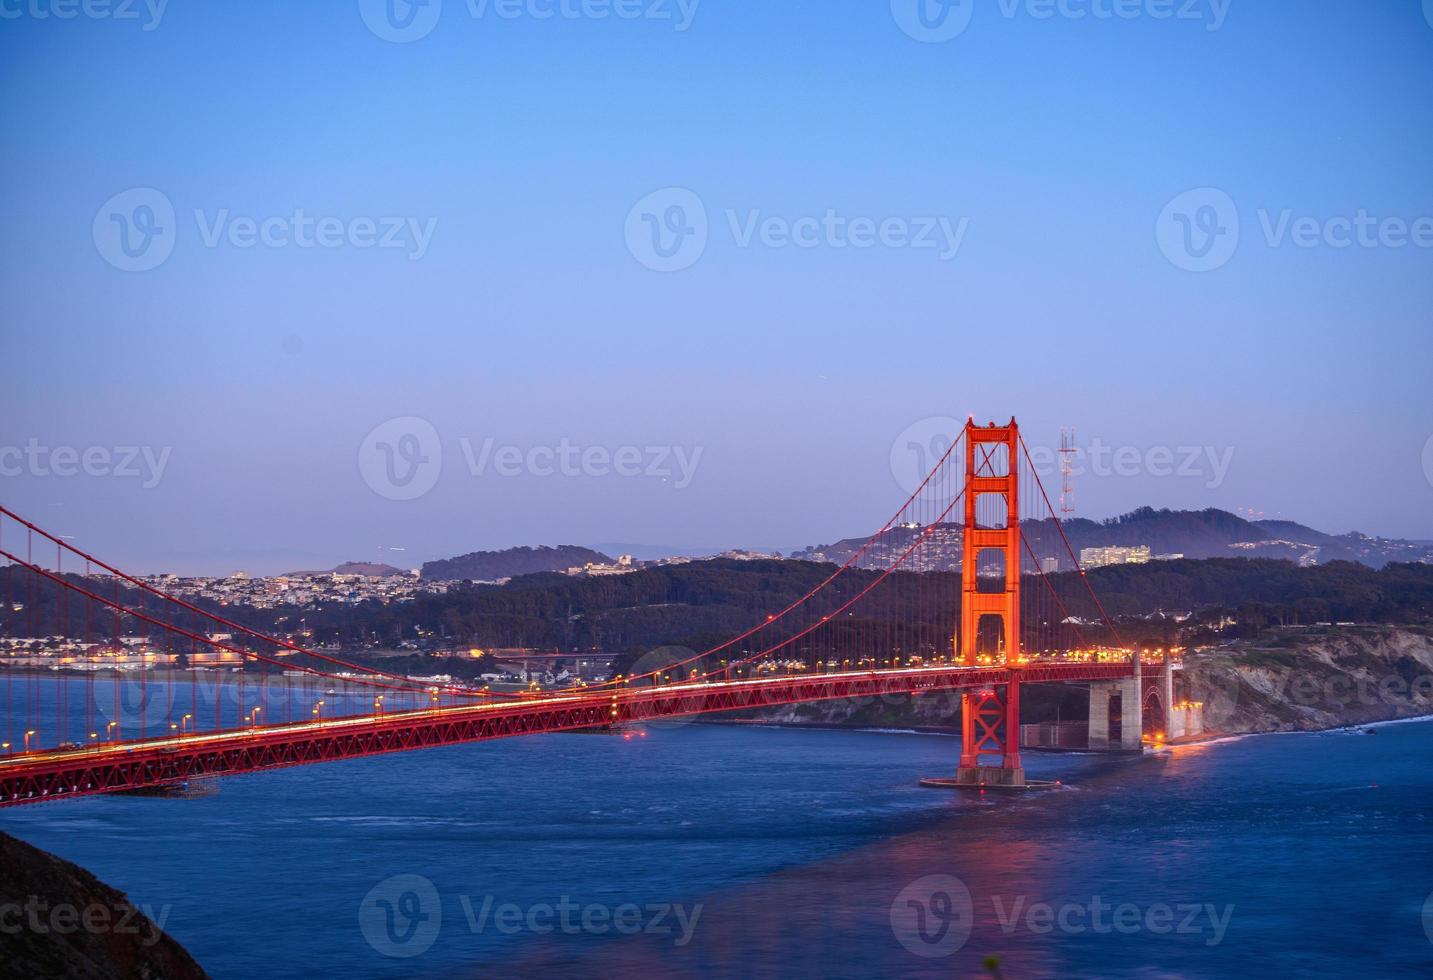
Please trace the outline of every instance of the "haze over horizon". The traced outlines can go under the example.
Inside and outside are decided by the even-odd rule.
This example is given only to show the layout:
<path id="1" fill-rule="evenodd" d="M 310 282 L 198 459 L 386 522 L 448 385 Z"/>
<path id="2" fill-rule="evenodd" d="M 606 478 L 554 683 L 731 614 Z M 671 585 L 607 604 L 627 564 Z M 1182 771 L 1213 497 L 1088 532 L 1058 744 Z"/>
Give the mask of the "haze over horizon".
<path id="1" fill-rule="evenodd" d="M 183 575 L 216 576 L 238 572 L 267 576 L 306 572 L 323 572 L 344 564 L 382 564 L 404 570 L 415 569 L 427 562 L 475 552 L 503 551 L 510 548 L 573 545 L 594 549 L 614 558 L 623 553 L 633 553 L 640 561 L 672 556 L 707 557 L 731 550 L 790 553 L 809 547 L 833 544 L 843 539 L 862 538 L 877 530 L 875 526 L 840 530 L 802 542 L 732 540 L 724 543 L 671 544 L 654 541 L 633 540 L 557 541 L 518 542 L 496 546 L 465 545 L 456 534 L 451 549 L 416 555 L 403 546 L 378 545 L 369 556 L 356 556 L 362 546 L 345 551 L 324 552 L 294 547 L 259 549 L 236 548 L 208 553 L 177 551 L 157 559 L 119 562 L 129 572 L 143 574 L 173 573 Z M 1288 515 L 1235 514 L 1247 520 L 1286 520 L 1308 525 Z M 1349 533 L 1314 527 L 1315 531 L 1334 534 Z M 1120 515 L 1086 518 L 1097 521 Z M 71 537 L 71 543 L 84 548 L 84 544 Z M 100 554 L 100 559 L 113 560 L 113 556 Z"/>
<path id="2" fill-rule="evenodd" d="M 1433 539 L 1432 249 L 1415 243 L 1338 246 L 1330 222 L 1398 219 L 1408 232 L 1433 214 L 1433 103 L 1408 94 L 1433 91 L 1433 28 L 1417 4 L 1200 5 L 1204 20 L 1041 17 L 982 5 L 962 35 L 929 44 L 904 29 L 891 4 L 853 5 L 840 17 L 811 4 L 698 5 L 686 27 L 659 18 L 477 17 L 451 1 L 425 37 L 389 44 L 347 3 L 325 11 L 261 0 L 239 8 L 167 7 L 160 23 L 17 17 L 0 30 L 8 152 L 1 161 L 0 287 L 7 299 L 0 503 L 107 559 L 141 571 L 276 572 L 353 559 L 399 564 L 509 546 L 623 541 L 689 549 L 805 546 L 874 530 L 901 504 L 913 473 L 965 417 L 1018 421 L 1052 464 L 1063 427 L 1074 427 L 1087 471 L 1076 478 L 1076 514 L 1101 520 L 1141 506 L 1259 512 L 1332 532 Z M 1165 217 L 1187 191 L 1208 188 L 1189 206 L 1190 229 L 1240 230 L 1232 254 L 1170 256 Z M 152 268 L 132 272 L 114 242 L 154 220 L 171 250 Z M 856 219 L 934 242 L 853 246 Z M 343 224 L 339 245 L 302 244 L 326 216 Z M 674 268 L 643 242 L 676 233 Z M 1295 221 L 1322 222 L 1317 244 L 1296 244 Z M 400 247 L 365 243 L 365 220 Z"/>

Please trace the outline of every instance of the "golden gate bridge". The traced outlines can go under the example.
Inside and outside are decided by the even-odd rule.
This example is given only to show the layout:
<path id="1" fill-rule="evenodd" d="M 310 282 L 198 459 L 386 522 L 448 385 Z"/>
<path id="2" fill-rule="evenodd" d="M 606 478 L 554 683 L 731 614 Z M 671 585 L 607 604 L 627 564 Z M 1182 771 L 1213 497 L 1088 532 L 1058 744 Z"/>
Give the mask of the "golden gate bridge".
<path id="1" fill-rule="evenodd" d="M 1013 418 L 1007 425 L 966 423 L 905 503 L 817 585 L 735 637 L 653 668 L 558 690 L 508 692 L 386 671 L 253 628 L 117 568 L 1 506 L 0 541 L 7 632 L 75 638 L 78 650 L 48 676 L 10 663 L 0 679 L 0 807 L 119 792 L 157 790 L 193 780 L 491 739 L 600 728 L 659 719 L 846 698 L 960 692 L 962 736 L 960 759 L 948 786 L 1026 786 L 1020 754 L 1020 690 L 1030 683 L 1090 683 L 1103 693 L 1091 699 L 1092 744 L 1109 742 L 1110 691 L 1122 697 L 1124 718 L 1114 744 L 1138 749 L 1143 723 L 1170 709 L 1170 660 L 1128 648 L 1082 569 Z M 139 662 L 118 669 L 134 647 Z"/>

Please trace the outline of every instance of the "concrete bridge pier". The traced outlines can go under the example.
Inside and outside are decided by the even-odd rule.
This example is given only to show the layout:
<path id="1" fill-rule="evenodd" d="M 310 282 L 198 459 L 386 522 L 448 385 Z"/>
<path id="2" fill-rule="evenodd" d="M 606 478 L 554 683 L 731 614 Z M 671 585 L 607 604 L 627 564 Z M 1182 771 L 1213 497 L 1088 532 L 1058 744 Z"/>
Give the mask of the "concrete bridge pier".
<path id="1" fill-rule="evenodd" d="M 1123 752 L 1142 752 L 1144 688 L 1140 660 L 1135 656 L 1133 676 L 1117 681 L 1091 683 L 1089 689 L 1088 733 L 1088 748 L 1092 751 Z"/>
<path id="2" fill-rule="evenodd" d="M 1166 657 L 1164 662 L 1158 669 L 1155 676 L 1146 683 L 1143 698 L 1144 705 L 1155 707 L 1162 715 L 1152 727 L 1155 732 L 1168 735 L 1173 735 L 1175 710 L 1174 693 L 1174 664 Z"/>

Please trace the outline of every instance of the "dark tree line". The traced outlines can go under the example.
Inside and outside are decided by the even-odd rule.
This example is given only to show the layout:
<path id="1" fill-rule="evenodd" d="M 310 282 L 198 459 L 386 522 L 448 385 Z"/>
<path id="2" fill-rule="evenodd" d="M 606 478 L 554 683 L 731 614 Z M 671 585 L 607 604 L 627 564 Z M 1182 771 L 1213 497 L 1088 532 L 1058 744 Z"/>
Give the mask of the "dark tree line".
<path id="1" fill-rule="evenodd" d="M 198 603 L 255 629 L 286 634 L 304 631 L 312 642 L 360 649 L 422 639 L 424 646 L 624 651 L 677 643 L 702 649 L 750 628 L 817 587 L 835 569 L 830 565 L 804 562 L 716 560 L 644 570 L 620 576 L 585 577 L 545 574 L 521 577 L 503 586 L 459 585 L 448 593 L 424 595 L 405 603 L 327 604 L 316 609 L 280 608 L 266 610 Z M 1378 570 L 1345 561 L 1304 569 L 1284 560 L 1211 559 L 1104 567 L 1090 572 L 1087 578 L 1125 637 L 1152 643 L 1173 643 L 1178 629 L 1171 620 L 1139 619 L 1164 610 L 1196 613 L 1185 629 L 1216 626 L 1225 616 L 1237 619 L 1240 631 L 1330 621 L 1402 623 L 1433 621 L 1433 564 L 1393 564 Z M 959 612 L 959 575 L 898 573 L 838 617 L 837 610 L 873 581 L 878 573 L 851 568 L 793 618 L 792 629 L 829 614 L 834 617 L 821 636 L 792 651 L 857 646 L 878 630 L 909 654 L 943 645 L 953 635 Z M 9 636 L 61 634 L 99 639 L 117 629 L 126 635 L 158 632 L 131 617 L 117 617 L 18 568 L 0 568 L 0 632 Z M 1071 614 L 1092 622 L 1100 615 L 1077 574 L 1052 575 L 1049 580 Z M 1031 577 L 1024 591 L 1026 630 L 1050 629 L 1034 615 L 1050 608 L 1043 586 Z M 159 602 L 132 589 L 87 580 L 88 586 L 129 605 L 157 610 Z M 200 632 L 213 630 L 190 613 L 168 618 Z"/>

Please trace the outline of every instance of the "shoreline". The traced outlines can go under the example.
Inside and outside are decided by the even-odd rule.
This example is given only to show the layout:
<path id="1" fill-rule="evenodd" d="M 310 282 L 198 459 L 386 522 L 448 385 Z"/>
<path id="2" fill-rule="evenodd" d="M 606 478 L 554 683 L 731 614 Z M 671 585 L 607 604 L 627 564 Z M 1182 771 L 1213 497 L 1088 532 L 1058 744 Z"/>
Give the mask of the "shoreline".
<path id="1" fill-rule="evenodd" d="M 1337 725 L 1319 729 L 1271 730 L 1240 732 L 1212 732 L 1165 743 L 1152 751 L 1168 751 L 1188 746 L 1217 744 L 1261 736 L 1284 735 L 1304 735 L 1353 734 L 1372 729 L 1408 724 L 1433 722 L 1433 714 L 1383 719 L 1369 722 Z M 882 728 L 832 723 L 813 723 L 770 721 L 754 719 L 698 719 L 693 723 L 715 726 L 844 732 L 887 735 L 933 735 L 958 739 L 961 734 L 958 730 L 928 726 L 913 726 L 898 728 Z M 1094 755 L 1117 754 L 1091 751 L 1087 749 L 1049 749 L 1022 746 L 1020 752 L 1056 755 L 1083 754 Z"/>

